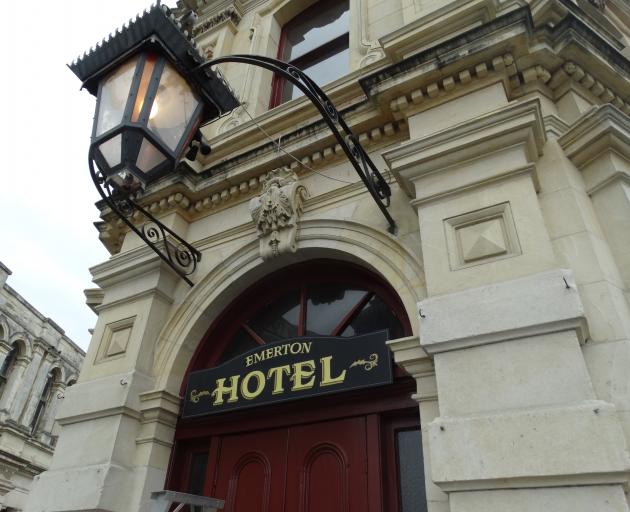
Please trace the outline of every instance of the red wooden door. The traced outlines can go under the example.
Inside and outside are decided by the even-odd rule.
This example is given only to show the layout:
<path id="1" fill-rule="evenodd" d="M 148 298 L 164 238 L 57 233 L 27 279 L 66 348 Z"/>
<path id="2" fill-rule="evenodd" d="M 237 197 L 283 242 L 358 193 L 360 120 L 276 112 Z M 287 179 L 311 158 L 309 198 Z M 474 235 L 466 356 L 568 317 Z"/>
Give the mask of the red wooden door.
<path id="1" fill-rule="evenodd" d="M 365 417 L 337 420 L 292 428 L 289 432 L 287 466 L 285 512 L 364 512 L 368 510 L 368 499 L 366 433 Z"/>
<path id="2" fill-rule="evenodd" d="M 287 428 L 267 431 L 221 437 L 219 459 L 216 468 L 216 489 L 213 495 L 225 500 L 224 512 L 279 512 L 283 509 L 286 469 L 286 456 Z"/>
<path id="3" fill-rule="evenodd" d="M 365 417 L 354 418 L 272 430 L 242 435 L 225 436 L 220 439 L 218 462 L 214 467 L 216 486 L 212 495 L 226 501 L 224 512 L 365 512 L 368 508 L 368 485 Z"/>

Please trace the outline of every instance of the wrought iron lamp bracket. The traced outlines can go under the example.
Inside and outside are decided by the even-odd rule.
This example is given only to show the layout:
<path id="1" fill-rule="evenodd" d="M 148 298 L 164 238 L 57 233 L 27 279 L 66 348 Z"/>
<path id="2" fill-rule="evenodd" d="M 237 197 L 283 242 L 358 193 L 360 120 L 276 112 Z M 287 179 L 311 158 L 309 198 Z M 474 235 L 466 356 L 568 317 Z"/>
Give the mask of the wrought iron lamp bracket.
<path id="1" fill-rule="evenodd" d="M 388 229 L 390 233 L 396 233 L 396 223 L 386 208 L 390 206 L 391 189 L 330 99 L 313 80 L 301 70 L 285 62 L 267 57 L 255 55 L 229 55 L 210 60 L 199 66 L 195 71 L 201 71 L 221 63 L 230 62 L 249 64 L 267 69 L 288 80 L 299 88 L 318 110 L 340 145 L 352 165 L 389 224 Z"/>
<path id="2" fill-rule="evenodd" d="M 187 277 L 196 271 L 197 264 L 201 259 L 201 253 L 172 230 L 163 224 L 144 208 L 134 200 L 134 193 L 123 193 L 114 188 L 94 166 L 93 151 L 91 147 L 88 158 L 90 172 L 95 185 L 101 196 L 106 203 L 123 222 L 135 233 L 165 262 L 183 279 L 192 287 L 194 283 Z M 131 219 L 135 212 L 138 212 L 148 220 L 138 228 Z"/>
<path id="3" fill-rule="evenodd" d="M 226 62 L 244 63 L 268 69 L 297 86 L 316 107 L 387 221 L 390 233 L 396 233 L 396 223 L 386 208 L 390 206 L 391 189 L 328 96 L 301 70 L 289 64 L 276 59 L 253 55 L 230 55 L 208 61 L 195 68 L 195 72 L 206 72 L 212 66 Z M 124 192 L 114 187 L 94 165 L 94 149 L 90 148 L 88 160 L 91 176 L 100 195 L 113 212 L 183 279 L 192 287 L 194 283 L 187 277 L 195 271 L 198 263 L 201 259 L 201 253 L 172 230 L 163 224 L 137 202 L 136 194 L 132 192 Z M 137 227 L 131 219 L 136 211 L 148 219 L 141 227 Z"/>

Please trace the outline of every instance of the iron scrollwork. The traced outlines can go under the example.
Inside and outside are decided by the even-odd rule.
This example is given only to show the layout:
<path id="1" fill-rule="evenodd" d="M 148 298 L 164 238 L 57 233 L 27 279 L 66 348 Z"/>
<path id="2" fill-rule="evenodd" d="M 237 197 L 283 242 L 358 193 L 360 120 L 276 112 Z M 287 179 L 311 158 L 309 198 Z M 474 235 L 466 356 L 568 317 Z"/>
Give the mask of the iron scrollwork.
<path id="1" fill-rule="evenodd" d="M 201 258 L 201 253 L 172 230 L 163 224 L 137 202 L 134 192 L 124 193 L 112 186 L 95 166 L 92 151 L 90 150 L 89 159 L 89 167 L 92 178 L 100 195 L 106 203 L 126 225 L 144 241 L 151 249 L 192 287 L 193 283 L 187 276 L 192 274 L 196 270 L 197 264 Z M 135 225 L 132 219 L 136 211 L 148 220 L 139 228 Z"/>
<path id="2" fill-rule="evenodd" d="M 257 55 L 230 55 L 210 60 L 199 66 L 198 70 L 207 69 L 220 63 L 231 62 L 249 64 L 267 69 L 288 80 L 299 88 L 305 95 L 317 108 L 359 176 L 388 222 L 390 232 L 395 233 L 396 225 L 394 220 L 387 209 L 390 205 L 391 189 L 332 102 L 316 83 L 312 80 L 301 70 L 289 64 L 279 60 Z"/>

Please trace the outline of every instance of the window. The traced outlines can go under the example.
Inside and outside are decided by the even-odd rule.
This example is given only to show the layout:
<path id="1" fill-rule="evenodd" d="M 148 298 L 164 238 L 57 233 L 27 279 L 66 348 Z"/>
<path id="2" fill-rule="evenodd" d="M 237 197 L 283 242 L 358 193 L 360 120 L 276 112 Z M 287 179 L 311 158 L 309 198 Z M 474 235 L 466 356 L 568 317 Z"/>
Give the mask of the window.
<path id="1" fill-rule="evenodd" d="M 302 70 L 318 84 L 322 86 L 335 80 L 347 73 L 349 69 L 349 1 L 325 0 L 316 3 L 288 22 L 283 28 L 279 47 L 278 58 L 293 65 Z M 289 82 L 279 77 L 274 77 L 270 107 L 274 107 L 282 103 L 298 97 L 303 93 Z"/>
<path id="2" fill-rule="evenodd" d="M 58 379 L 59 370 L 53 369 L 48 375 L 45 385 L 43 389 L 30 425 L 31 432 L 36 432 L 40 422 L 44 415 L 44 411 L 51 398 L 53 385 Z"/>
<path id="3" fill-rule="evenodd" d="M 5 389 L 14 363 L 16 359 L 19 354 L 19 348 L 17 344 L 18 343 L 14 343 L 11 348 L 0 368 L 0 397 Z"/>
<path id="4" fill-rule="evenodd" d="M 395 294 L 388 285 L 372 274 L 354 265 L 321 260 L 296 265 L 269 276 L 247 291 L 224 312 L 211 336 L 212 341 L 204 344 L 190 370 L 207 368 L 226 361 L 260 345 L 288 338 L 304 336 L 335 336 L 348 337 L 361 335 L 387 328 L 390 340 L 411 334 L 411 329 L 404 308 Z"/>

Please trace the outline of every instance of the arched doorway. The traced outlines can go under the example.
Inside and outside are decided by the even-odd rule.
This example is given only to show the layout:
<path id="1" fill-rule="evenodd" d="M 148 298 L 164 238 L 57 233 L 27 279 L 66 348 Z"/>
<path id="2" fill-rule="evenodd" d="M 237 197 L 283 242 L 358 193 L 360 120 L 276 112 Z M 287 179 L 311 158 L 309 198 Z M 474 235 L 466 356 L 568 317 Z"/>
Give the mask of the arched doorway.
<path id="1" fill-rule="evenodd" d="M 410 398 L 416 383 L 395 367 L 393 383 L 375 388 L 345 392 L 204 417 L 179 419 L 167 482 L 167 488 L 225 499 L 227 512 L 292 512 L 296 511 L 327 512 L 381 511 L 402 512 L 421 509 L 416 504 L 424 501 L 424 483 L 417 403 Z M 361 267 L 347 263 L 321 260 L 292 266 L 269 276 L 253 286 L 230 304 L 209 328 L 191 361 L 187 373 L 219 365 L 258 346 L 289 338 L 307 337 L 316 343 L 317 336 L 352 337 L 386 329 L 390 339 L 411 335 L 410 323 L 398 296 L 382 279 Z"/>

